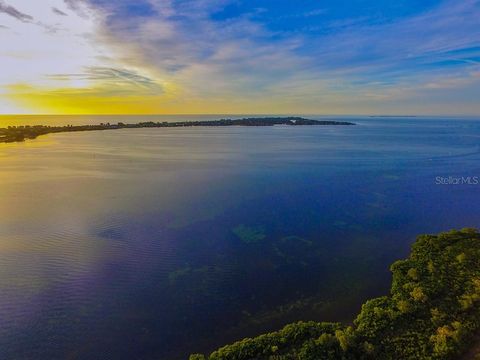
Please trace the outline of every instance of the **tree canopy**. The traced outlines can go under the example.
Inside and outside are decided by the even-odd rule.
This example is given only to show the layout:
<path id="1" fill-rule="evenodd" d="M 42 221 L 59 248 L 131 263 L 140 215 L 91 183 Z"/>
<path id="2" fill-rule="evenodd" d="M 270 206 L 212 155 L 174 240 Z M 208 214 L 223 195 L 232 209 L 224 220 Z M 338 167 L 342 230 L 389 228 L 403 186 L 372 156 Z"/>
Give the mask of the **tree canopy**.
<path id="1" fill-rule="evenodd" d="M 444 232 L 437 235 L 420 235 L 412 247 L 411 254 L 407 259 L 398 261 L 391 265 L 392 281 L 390 294 L 367 301 L 362 307 L 361 311 L 350 327 L 335 323 L 300 322 L 288 325 L 282 330 L 246 339 L 223 347 L 206 356 L 199 354 L 192 355 L 189 360 L 214 360 L 285 359 L 311 360 L 332 359 L 433 359 L 452 359 L 466 349 L 474 333 L 480 328 L 480 234 L 474 229 L 467 228 L 457 231 Z"/>

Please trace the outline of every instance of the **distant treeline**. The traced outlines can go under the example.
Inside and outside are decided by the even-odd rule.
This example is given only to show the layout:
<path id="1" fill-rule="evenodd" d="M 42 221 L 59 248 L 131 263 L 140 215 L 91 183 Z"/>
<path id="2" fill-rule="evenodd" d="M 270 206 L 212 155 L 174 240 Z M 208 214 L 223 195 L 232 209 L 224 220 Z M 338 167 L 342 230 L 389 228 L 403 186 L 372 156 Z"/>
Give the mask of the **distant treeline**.
<path id="1" fill-rule="evenodd" d="M 366 302 L 351 327 L 335 323 L 301 322 L 289 325 L 280 331 L 246 339 L 219 349 L 208 356 L 197 354 L 190 356 L 190 360 L 261 360 L 286 359 L 306 360 L 403 359 L 452 359 L 458 357 L 469 345 L 475 332 L 480 329 L 480 235 L 475 229 L 465 229 L 432 235 L 423 235 L 418 237 L 412 248 L 411 254 L 408 259 L 395 262 L 391 267 L 393 277 L 390 294 Z"/>
<path id="2" fill-rule="evenodd" d="M 51 133 L 84 131 L 109 130 L 132 128 L 162 128 L 183 127 L 206 126 L 216 127 L 223 126 L 262 126 L 285 125 L 299 126 L 306 125 L 355 125 L 354 123 L 333 121 L 323 121 L 307 119 L 300 117 L 266 117 L 262 118 L 224 119 L 209 121 L 164 122 L 143 122 L 135 124 L 127 124 L 120 122 L 116 124 L 104 123 L 97 125 L 83 125 L 75 126 L 71 125 L 63 126 L 46 126 L 42 125 L 30 126 L 12 126 L 0 129 L 0 142 L 19 142 L 28 139 L 34 139 L 39 136 Z"/>

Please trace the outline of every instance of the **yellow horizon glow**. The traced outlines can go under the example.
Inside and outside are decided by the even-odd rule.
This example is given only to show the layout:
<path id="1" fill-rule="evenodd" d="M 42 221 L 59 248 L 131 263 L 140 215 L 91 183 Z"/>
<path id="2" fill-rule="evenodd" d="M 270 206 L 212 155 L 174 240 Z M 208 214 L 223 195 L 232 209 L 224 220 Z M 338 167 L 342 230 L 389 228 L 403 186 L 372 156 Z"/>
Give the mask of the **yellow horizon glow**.
<path id="1" fill-rule="evenodd" d="M 294 101 L 281 101 L 272 97 L 268 102 L 264 99 L 240 99 L 233 96 L 218 98 L 201 98 L 185 95 L 179 86 L 166 82 L 162 84 L 163 92 L 157 95 L 126 85 L 119 95 L 115 95 L 119 87 L 108 87 L 100 83 L 87 88 L 54 88 L 38 87 L 28 84 L 18 84 L 7 86 L 7 92 L 4 97 L 18 108 L 25 109 L 19 114 L 9 114 L 3 113 L 3 115 L 174 115 L 183 114 L 187 115 L 214 114 L 242 114 L 319 113 L 313 108 L 309 108 L 302 104 L 296 105 Z M 330 107 L 327 114 L 345 114 L 341 108 Z"/>
<path id="2" fill-rule="evenodd" d="M 162 110 L 162 103 L 168 100 L 170 96 L 164 95 L 156 95 L 146 94 L 141 91 L 137 91 L 134 89 L 123 89 L 129 94 L 113 95 L 117 89 L 109 89 L 100 85 L 87 88 L 38 88 L 28 84 L 16 84 L 8 87 L 9 90 L 5 96 L 13 104 L 17 107 L 23 109 L 32 114 L 76 114 L 80 115 L 95 114 L 152 114 Z M 175 88 L 172 84 L 171 88 L 173 93 Z"/>

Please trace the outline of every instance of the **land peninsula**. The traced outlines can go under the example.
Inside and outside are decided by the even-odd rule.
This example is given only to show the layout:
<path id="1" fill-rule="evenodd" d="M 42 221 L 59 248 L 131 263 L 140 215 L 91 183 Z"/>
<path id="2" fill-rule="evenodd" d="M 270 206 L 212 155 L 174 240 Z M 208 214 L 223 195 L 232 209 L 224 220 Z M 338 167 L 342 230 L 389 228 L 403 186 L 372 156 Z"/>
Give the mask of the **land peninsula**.
<path id="1" fill-rule="evenodd" d="M 103 123 L 96 125 L 85 125 L 47 126 L 43 125 L 27 126 L 10 126 L 7 128 L 0 128 L 0 143 L 11 142 L 21 142 L 27 139 L 34 139 L 41 135 L 53 133 L 104 130 L 109 130 L 139 128 L 164 128 L 187 127 L 211 127 L 234 126 L 268 126 L 281 125 L 298 126 L 339 125 L 356 125 L 350 122 L 326 120 L 315 120 L 298 117 L 260 117 L 258 118 L 225 119 L 206 121 L 165 122 L 144 122 L 133 124 L 129 124 L 118 122 L 117 124 Z"/>

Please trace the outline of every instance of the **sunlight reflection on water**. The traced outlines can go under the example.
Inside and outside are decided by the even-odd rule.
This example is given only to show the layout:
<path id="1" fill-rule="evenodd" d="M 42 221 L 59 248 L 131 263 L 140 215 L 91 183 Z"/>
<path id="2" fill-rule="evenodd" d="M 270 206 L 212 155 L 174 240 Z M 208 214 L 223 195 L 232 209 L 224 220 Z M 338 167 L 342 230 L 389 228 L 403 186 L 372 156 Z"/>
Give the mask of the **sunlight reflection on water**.
<path id="1" fill-rule="evenodd" d="M 0 358 L 22 357 L 40 359 L 63 358 L 72 353 L 82 358 L 133 358 L 180 359 L 190 352 L 210 350 L 222 343 L 278 327 L 287 322 L 300 319 L 349 320 L 366 298 L 384 293 L 389 284 L 388 264 L 406 254 L 415 234 L 468 226 L 479 226 L 480 207 L 478 187 L 435 187 L 435 176 L 445 175 L 480 174 L 479 149 L 480 122 L 457 119 L 357 119 L 356 127 L 316 127 L 141 129 L 49 135 L 19 144 L 0 144 Z"/>

